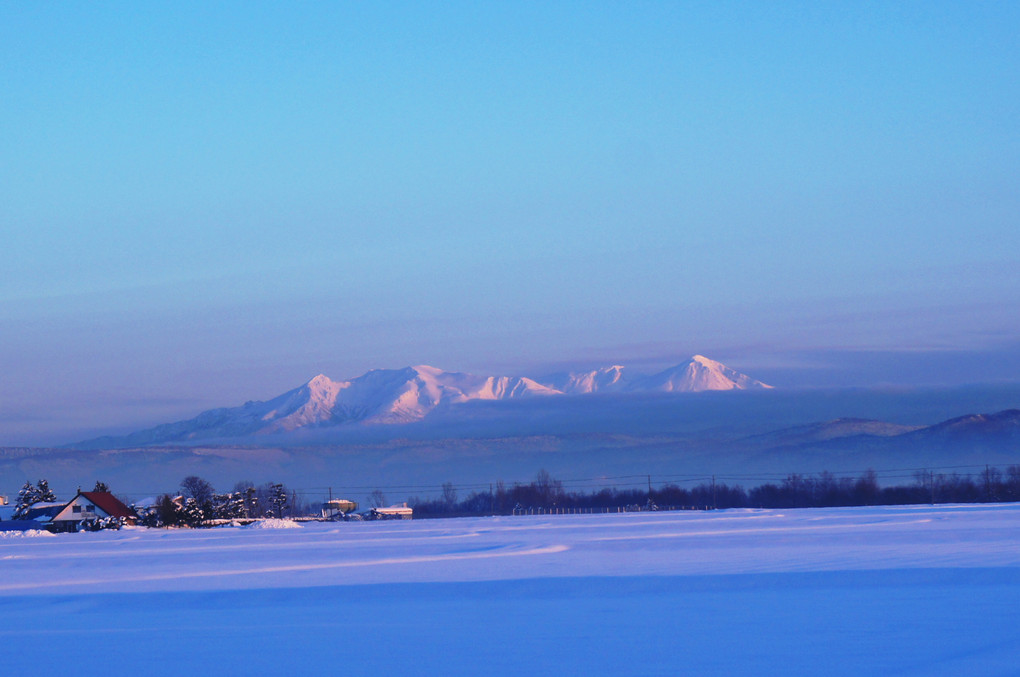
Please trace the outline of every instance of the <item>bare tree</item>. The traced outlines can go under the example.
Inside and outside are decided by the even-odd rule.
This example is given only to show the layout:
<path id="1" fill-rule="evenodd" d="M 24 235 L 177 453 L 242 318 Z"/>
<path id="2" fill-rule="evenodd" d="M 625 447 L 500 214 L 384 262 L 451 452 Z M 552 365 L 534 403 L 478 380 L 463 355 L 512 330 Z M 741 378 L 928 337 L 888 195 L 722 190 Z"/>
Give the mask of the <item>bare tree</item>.
<path id="1" fill-rule="evenodd" d="M 564 493 L 562 483 L 552 477 L 548 471 L 543 468 L 536 475 L 535 481 L 531 484 L 535 489 L 540 504 L 547 506 L 553 505 L 560 499 Z"/>
<path id="2" fill-rule="evenodd" d="M 194 499 L 197 504 L 201 506 L 210 503 L 214 492 L 213 486 L 205 480 L 196 476 L 188 476 L 181 481 L 180 486 L 184 497 Z"/>
<path id="3" fill-rule="evenodd" d="M 449 482 L 447 482 L 442 485 L 443 497 L 443 501 L 446 505 L 447 510 L 453 510 L 454 507 L 457 501 L 457 492 L 453 484 Z"/>

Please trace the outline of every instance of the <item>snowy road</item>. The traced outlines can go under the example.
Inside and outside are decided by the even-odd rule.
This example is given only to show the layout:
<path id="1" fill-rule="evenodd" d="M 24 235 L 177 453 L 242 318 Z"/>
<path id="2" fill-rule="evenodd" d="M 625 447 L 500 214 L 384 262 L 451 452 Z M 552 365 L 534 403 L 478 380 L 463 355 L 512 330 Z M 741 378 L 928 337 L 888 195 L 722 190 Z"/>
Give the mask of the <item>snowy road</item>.
<path id="1" fill-rule="evenodd" d="M 284 669 L 335 670 L 348 674 L 664 674 L 749 672 L 756 674 L 1020 674 L 1020 634 L 1015 621 L 1020 602 L 1020 505 L 655 513 L 307 525 L 297 529 L 127 530 L 117 533 L 0 538 L 0 663 L 12 671 L 102 666 L 107 674 L 263 674 Z"/>

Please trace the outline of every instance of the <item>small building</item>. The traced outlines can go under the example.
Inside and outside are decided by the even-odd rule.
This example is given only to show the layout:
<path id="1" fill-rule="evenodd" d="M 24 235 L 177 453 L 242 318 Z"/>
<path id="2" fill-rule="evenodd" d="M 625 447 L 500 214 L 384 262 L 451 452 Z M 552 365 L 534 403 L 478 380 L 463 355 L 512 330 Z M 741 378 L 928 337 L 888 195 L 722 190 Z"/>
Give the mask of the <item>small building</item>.
<path id="1" fill-rule="evenodd" d="M 62 502 L 40 502 L 30 505 L 20 519 L 22 521 L 29 521 L 39 523 L 39 528 L 43 528 L 50 523 L 53 517 L 57 515 L 66 504 Z"/>
<path id="2" fill-rule="evenodd" d="M 49 530 L 56 532 L 71 532 L 78 531 L 83 522 L 113 517 L 123 519 L 125 524 L 134 525 L 137 520 L 137 515 L 128 507 L 111 493 L 107 492 L 83 492 L 79 490 L 76 496 L 66 503 L 49 523 Z"/>
<path id="3" fill-rule="evenodd" d="M 349 513 L 356 511 L 359 505 L 356 502 L 345 499 L 332 499 L 322 504 L 322 515 L 324 519 L 331 520 L 343 519 Z"/>
<path id="4" fill-rule="evenodd" d="M 399 505 L 394 505 L 387 507 L 379 507 L 370 509 L 367 516 L 368 519 L 412 519 L 413 513 L 413 509 L 405 502 Z"/>
<path id="5" fill-rule="evenodd" d="M 54 516 L 62 509 L 65 504 L 61 502 L 40 502 L 32 505 L 21 515 L 15 518 L 16 506 L 10 505 L 0 505 L 0 531 L 45 530 Z"/>

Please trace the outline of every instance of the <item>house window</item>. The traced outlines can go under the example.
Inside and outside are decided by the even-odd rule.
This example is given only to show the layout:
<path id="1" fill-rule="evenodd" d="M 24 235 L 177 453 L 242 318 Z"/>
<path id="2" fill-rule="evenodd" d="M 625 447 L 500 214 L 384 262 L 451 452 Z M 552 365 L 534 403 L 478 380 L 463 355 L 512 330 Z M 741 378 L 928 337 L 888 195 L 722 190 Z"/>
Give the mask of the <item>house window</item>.
<path id="1" fill-rule="evenodd" d="M 78 505 L 74 505 L 73 507 L 72 505 L 72 512 L 76 514 L 80 514 L 82 511 L 82 506 Z"/>
<path id="2" fill-rule="evenodd" d="M 90 504 L 86 506 L 86 511 L 89 512 L 94 512 L 95 508 L 95 506 Z"/>

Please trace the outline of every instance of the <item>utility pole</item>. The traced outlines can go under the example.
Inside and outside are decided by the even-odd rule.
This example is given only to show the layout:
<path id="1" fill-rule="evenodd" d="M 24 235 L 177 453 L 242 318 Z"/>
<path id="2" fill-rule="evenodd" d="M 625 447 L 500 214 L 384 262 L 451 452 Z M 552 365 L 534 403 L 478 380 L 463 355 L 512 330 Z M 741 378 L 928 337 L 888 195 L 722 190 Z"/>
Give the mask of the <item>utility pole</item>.
<path id="1" fill-rule="evenodd" d="M 490 505 L 491 513 L 494 517 L 495 513 L 495 502 L 493 489 L 493 485 L 490 481 Z"/>
<path id="2" fill-rule="evenodd" d="M 716 479 L 713 473 L 712 480 L 712 492 L 713 510 L 717 510 L 716 489 Z"/>

